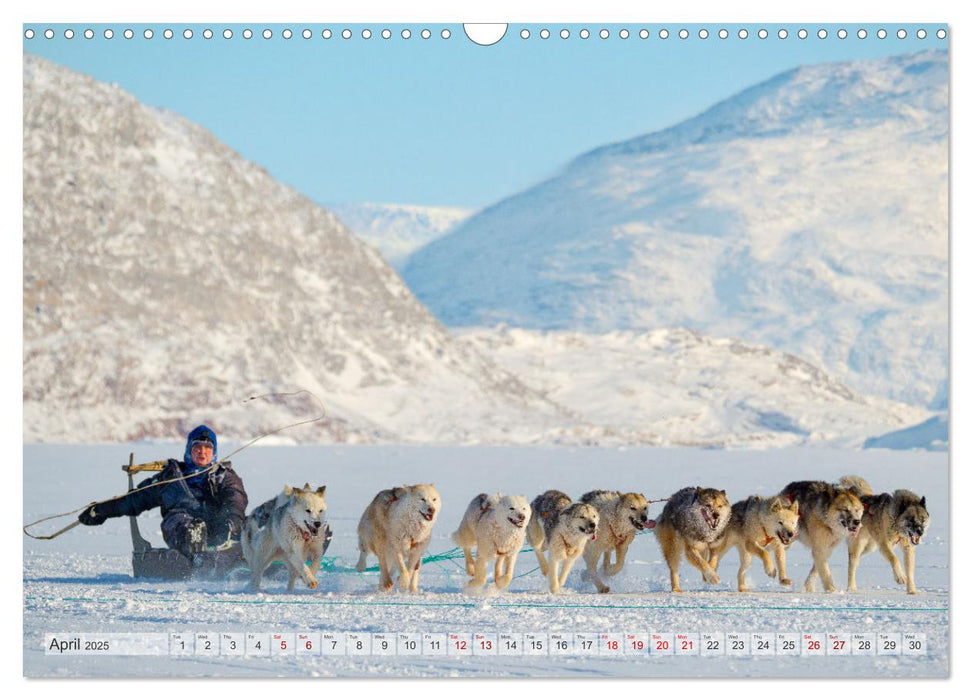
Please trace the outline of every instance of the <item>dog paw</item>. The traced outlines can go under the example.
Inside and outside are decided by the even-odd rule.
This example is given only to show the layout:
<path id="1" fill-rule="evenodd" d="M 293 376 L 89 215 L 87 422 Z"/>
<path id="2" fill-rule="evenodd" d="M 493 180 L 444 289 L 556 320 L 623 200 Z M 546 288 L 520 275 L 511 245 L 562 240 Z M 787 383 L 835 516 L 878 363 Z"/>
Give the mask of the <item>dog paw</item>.
<path id="1" fill-rule="evenodd" d="M 906 584 L 906 580 L 905 576 L 901 575 L 896 575 L 895 573 L 895 577 L 896 583 L 901 585 Z"/>
<path id="2" fill-rule="evenodd" d="M 770 578 L 776 578 L 778 572 L 775 568 L 771 568 L 766 570 L 766 575 Z"/>
<path id="3" fill-rule="evenodd" d="M 747 586 L 739 586 L 738 591 L 741 592 L 750 592 L 751 589 Z"/>
<path id="4" fill-rule="evenodd" d="M 307 587 L 312 590 L 316 589 L 318 586 L 318 581 L 315 579 L 311 579 L 311 580 L 307 582 Z"/>
<path id="5" fill-rule="evenodd" d="M 717 573 L 711 572 L 706 572 L 703 576 L 703 578 L 706 583 L 714 585 L 719 584 L 720 579 Z"/>
<path id="6" fill-rule="evenodd" d="M 906 592 L 910 595 L 918 595 L 919 593 L 918 589 L 914 588 L 909 588 Z"/>
<path id="7" fill-rule="evenodd" d="M 611 589 L 610 588 L 609 586 L 604 585 L 599 587 L 598 588 L 598 593 L 603 594 L 609 593 Z"/>
<path id="8" fill-rule="evenodd" d="M 787 578 L 780 578 L 780 579 L 779 583 L 784 586 L 791 586 L 793 582 L 791 579 Z"/>

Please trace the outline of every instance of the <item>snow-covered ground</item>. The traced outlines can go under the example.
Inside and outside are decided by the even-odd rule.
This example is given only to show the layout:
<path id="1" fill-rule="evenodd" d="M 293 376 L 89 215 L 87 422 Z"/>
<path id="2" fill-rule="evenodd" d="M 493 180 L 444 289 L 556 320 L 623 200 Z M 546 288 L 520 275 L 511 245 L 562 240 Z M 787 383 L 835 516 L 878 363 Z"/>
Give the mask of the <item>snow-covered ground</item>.
<path id="1" fill-rule="evenodd" d="M 452 550 L 450 538 L 471 498 L 480 491 L 535 494 L 556 487 L 576 498 L 593 487 L 640 491 L 653 500 L 687 485 L 717 486 L 735 501 L 752 493 L 772 494 L 793 479 L 835 479 L 850 472 L 867 478 L 876 490 L 911 489 L 926 496 L 934 522 L 917 555 L 918 596 L 907 596 L 879 554 L 865 556 L 859 574 L 860 593 L 831 595 L 783 589 L 754 566 L 748 574 L 754 593 L 733 592 L 737 554 L 728 554 L 720 569 L 722 583 L 708 587 L 692 567 L 682 564 L 682 596 L 668 593 L 666 568 L 651 534 L 640 536 L 631 548 L 627 568 L 611 582 L 614 593 L 597 596 L 575 568 L 563 595 L 548 595 L 531 552 L 522 553 L 511 588 L 502 594 L 471 598 L 462 592 L 466 578 L 457 559 L 425 565 L 419 596 L 375 593 L 375 574 L 333 573 L 324 575 L 319 590 L 286 593 L 284 580 L 269 581 L 263 594 L 248 593 L 243 580 L 171 582 L 132 579 L 128 523 L 117 518 L 98 528 L 79 527 L 50 542 L 24 538 L 24 674 L 31 677 L 236 676 L 560 676 L 579 677 L 818 676 L 943 677 L 949 673 L 948 460 L 947 453 L 799 449 L 748 451 L 661 449 L 274 446 L 248 448 L 233 459 L 254 505 L 276 494 L 285 483 L 326 483 L 330 522 L 335 534 L 328 555 L 349 568 L 356 559 L 356 522 L 375 491 L 398 483 L 434 482 L 442 493 L 443 509 L 428 552 L 434 555 Z M 202 632 L 428 632 L 445 633 L 676 632 L 926 633 L 926 656 L 766 657 L 426 657 L 194 657 L 56 656 L 43 653 L 47 633 Z M 120 466 L 134 449 L 137 462 L 181 454 L 181 445 L 121 444 L 106 446 L 24 446 L 24 523 L 123 492 L 126 483 Z M 791 577 L 800 584 L 811 566 L 807 548 L 796 542 L 789 555 Z M 838 584 L 846 584 L 846 549 L 841 546 L 830 561 Z M 157 514 L 141 516 L 141 532 L 160 545 Z M 34 529 L 49 533 L 70 521 L 63 519 Z"/>

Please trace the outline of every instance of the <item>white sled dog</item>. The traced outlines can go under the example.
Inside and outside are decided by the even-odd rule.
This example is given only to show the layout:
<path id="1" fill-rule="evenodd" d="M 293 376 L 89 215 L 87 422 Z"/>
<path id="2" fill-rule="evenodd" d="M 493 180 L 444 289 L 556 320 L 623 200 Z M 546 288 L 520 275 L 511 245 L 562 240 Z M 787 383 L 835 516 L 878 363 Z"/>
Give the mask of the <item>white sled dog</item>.
<path id="1" fill-rule="evenodd" d="M 380 572 L 380 589 L 390 591 L 395 586 L 392 577 L 394 569 L 398 570 L 397 587 L 402 592 L 417 592 L 422 555 L 427 548 L 433 527 L 440 509 L 440 495 L 433 484 L 420 484 L 397 487 L 379 492 L 363 513 L 358 526 L 358 537 L 360 554 L 357 566 L 358 571 L 365 570 L 368 553 L 377 555 Z"/>
<path id="2" fill-rule="evenodd" d="M 603 572 L 605 576 L 614 576 L 623 569 L 628 549 L 636 534 L 647 527 L 649 504 L 646 498 L 641 494 L 599 490 L 587 493 L 580 498 L 580 502 L 592 505 L 599 515 L 599 534 L 597 538 L 587 543 L 582 554 L 588 568 L 582 573 L 585 580 L 592 580 L 599 593 L 606 593 L 611 590 L 603 581 L 597 571 L 598 561 L 603 556 Z M 611 553 L 614 553 L 615 562 L 611 564 Z"/>
<path id="3" fill-rule="evenodd" d="M 908 594 L 918 594 L 915 579 L 915 557 L 916 549 L 930 524 L 930 517 L 926 505 L 926 499 L 906 489 L 899 489 L 892 493 L 873 494 L 869 485 L 862 478 L 846 476 L 841 480 L 841 484 L 850 488 L 860 499 L 864 507 L 863 523 L 859 536 L 854 540 L 848 540 L 849 565 L 848 570 L 848 590 L 857 591 L 856 573 L 862 555 L 878 549 L 891 565 L 897 584 L 906 584 Z M 899 544 L 903 553 L 906 567 L 906 573 L 893 549 Z"/>
<path id="4" fill-rule="evenodd" d="M 760 558 L 767 576 L 771 578 L 778 576 L 781 584 L 787 586 L 792 584 L 786 573 L 786 549 L 798 535 L 799 506 L 798 501 L 791 502 L 778 496 L 767 498 L 753 496 L 733 504 L 728 524 L 720 537 L 710 545 L 709 565 L 717 571 L 719 557 L 732 547 L 738 548 L 740 564 L 737 576 L 738 590 L 743 593 L 750 590 L 746 581 L 746 573 L 750 566 L 754 555 Z M 769 548 L 775 556 L 775 565 L 769 554 Z"/>
<path id="5" fill-rule="evenodd" d="M 325 544 L 326 527 L 322 528 L 322 522 L 328 508 L 324 497 L 326 485 L 314 490 L 308 482 L 302 489 L 285 486 L 282 493 L 260 505 L 246 518 L 241 538 L 243 555 L 250 568 L 253 591 L 259 591 L 264 570 L 276 559 L 282 559 L 290 573 L 287 591 L 293 591 L 296 577 L 300 576 L 309 589 L 315 589 L 318 585 L 316 574 L 319 569 Z"/>
<path id="6" fill-rule="evenodd" d="M 547 491 L 533 501 L 533 515 L 538 522 L 541 518 L 542 540 L 537 533 L 540 523 L 534 526 L 531 518 L 529 536 L 541 565 L 546 564 L 544 572 L 548 579 L 549 592 L 555 594 L 562 588 L 575 562 L 582 554 L 589 541 L 596 539 L 599 520 L 599 515 L 594 507 L 585 503 L 569 503 L 568 497 L 558 491 Z M 534 540 L 548 551 L 549 561 L 545 562 Z M 557 502 L 562 503 L 562 498 L 567 498 L 568 505 L 561 509 L 554 508 Z M 539 506 L 539 517 L 537 517 L 537 506 Z"/>
<path id="7" fill-rule="evenodd" d="M 458 529 L 452 536 L 453 541 L 464 550 L 466 572 L 472 577 L 468 589 L 473 592 L 484 588 L 490 563 L 495 559 L 495 570 L 494 575 L 496 588 L 501 590 L 507 587 L 512 580 L 516 561 L 523 544 L 531 510 L 525 496 L 509 496 L 498 493 L 490 495 L 483 493 L 473 499 L 466 511 Z M 472 559 L 471 551 L 474 546 L 476 551 L 475 560 Z"/>

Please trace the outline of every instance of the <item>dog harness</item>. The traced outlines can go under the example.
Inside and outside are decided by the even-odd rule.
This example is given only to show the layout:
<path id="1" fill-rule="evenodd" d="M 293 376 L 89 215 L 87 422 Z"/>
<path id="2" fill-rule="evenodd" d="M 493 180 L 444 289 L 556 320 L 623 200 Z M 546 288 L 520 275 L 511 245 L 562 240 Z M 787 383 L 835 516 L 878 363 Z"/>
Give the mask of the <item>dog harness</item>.
<path id="1" fill-rule="evenodd" d="M 615 547 L 624 544 L 627 540 L 629 536 L 618 537 L 612 527 L 608 524 L 608 528 Z"/>
<path id="2" fill-rule="evenodd" d="M 573 557 L 579 551 L 579 547 L 571 547 L 564 536 L 561 534 L 561 539 L 563 542 L 565 552 L 569 557 Z"/>
<path id="3" fill-rule="evenodd" d="M 765 540 L 761 546 L 764 547 L 768 545 L 776 539 L 768 534 L 763 525 L 762 529 L 765 536 Z"/>

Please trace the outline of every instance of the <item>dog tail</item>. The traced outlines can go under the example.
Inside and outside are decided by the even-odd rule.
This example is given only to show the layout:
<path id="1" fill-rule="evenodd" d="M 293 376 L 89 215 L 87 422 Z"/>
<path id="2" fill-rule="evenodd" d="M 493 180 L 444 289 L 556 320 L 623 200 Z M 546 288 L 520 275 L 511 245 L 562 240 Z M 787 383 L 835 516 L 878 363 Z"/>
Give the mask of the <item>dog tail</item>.
<path id="1" fill-rule="evenodd" d="M 858 497 L 864 496 L 868 496 L 873 494 L 872 488 L 866 480 L 858 476 L 849 475 L 842 477 L 838 483 L 840 487 L 849 491 Z"/>

